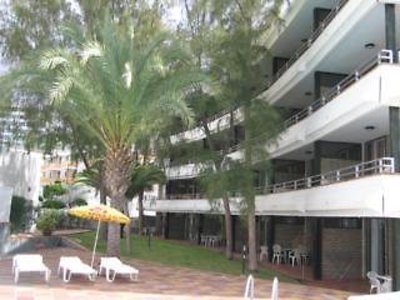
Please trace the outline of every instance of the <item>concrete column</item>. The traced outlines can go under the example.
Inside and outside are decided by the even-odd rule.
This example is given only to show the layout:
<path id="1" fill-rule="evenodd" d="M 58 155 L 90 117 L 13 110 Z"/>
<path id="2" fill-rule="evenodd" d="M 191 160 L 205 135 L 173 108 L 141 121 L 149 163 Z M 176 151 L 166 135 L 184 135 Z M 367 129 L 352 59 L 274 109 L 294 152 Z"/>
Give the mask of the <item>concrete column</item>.
<path id="1" fill-rule="evenodd" d="M 269 254 L 268 260 L 271 261 L 272 261 L 273 251 L 273 249 L 272 249 L 275 242 L 275 220 L 274 216 L 267 216 L 266 219 L 266 238 L 268 250 L 268 256 Z"/>
<path id="2" fill-rule="evenodd" d="M 322 219 L 320 218 L 310 218 L 310 224 L 312 236 L 312 247 L 311 258 L 313 273 L 313 278 L 317 280 L 321 280 L 322 278 Z"/>
<path id="3" fill-rule="evenodd" d="M 395 168 L 396 172 L 400 172 L 400 109 L 397 107 L 389 107 L 389 151 L 390 156 L 394 158 L 395 160 Z"/>
<path id="4" fill-rule="evenodd" d="M 169 222 L 170 214 L 168 213 L 163 213 L 162 222 L 162 235 L 164 239 L 168 239 L 169 235 Z"/>
<path id="5" fill-rule="evenodd" d="M 204 216 L 203 214 L 199 214 L 198 216 L 198 220 L 197 237 L 197 244 L 200 245 L 201 243 L 201 235 L 203 234 L 204 226 Z"/>
<path id="6" fill-rule="evenodd" d="M 400 221 L 397 219 L 391 219 L 386 222 L 388 225 L 388 234 L 387 238 L 388 256 L 387 254 L 388 260 L 387 265 L 390 266 L 388 271 L 389 271 L 393 278 L 393 288 L 396 290 L 400 290 L 400 242 L 399 238 L 396 238 L 399 233 L 400 235 Z M 389 107 L 389 151 L 390 156 L 394 158 L 395 170 L 396 172 L 400 172 L 400 109 L 397 107 Z M 387 12 L 388 8 L 384 11 Z"/>
<path id="7" fill-rule="evenodd" d="M 399 292 L 400 288 L 400 239 L 395 237 L 400 235 L 400 220 L 398 219 L 391 219 L 392 226 L 391 227 L 392 231 L 391 236 L 392 245 L 391 249 L 392 251 L 391 260 L 392 272 L 391 274 L 393 278 L 393 289 Z"/>
<path id="8" fill-rule="evenodd" d="M 314 144 L 314 158 L 312 162 L 312 175 L 317 175 L 321 173 L 321 158 L 322 146 L 321 141 L 316 141 Z"/>
<path id="9" fill-rule="evenodd" d="M 371 219 L 371 245 L 370 243 L 371 248 L 370 252 L 371 254 L 371 270 L 375 271 L 381 274 L 385 273 L 384 266 L 385 249 L 384 248 L 384 223 L 383 219 Z"/>
<path id="10" fill-rule="evenodd" d="M 370 224 L 370 220 L 366 218 L 365 218 L 363 219 L 362 220 L 362 251 L 361 249 L 362 255 L 362 271 L 361 275 L 364 279 L 366 277 L 366 273 L 371 269 L 370 261 L 371 263 L 371 248 L 370 244 L 371 236 Z"/>
<path id="11" fill-rule="evenodd" d="M 395 9 L 395 5 L 393 4 L 385 4 L 385 43 L 386 49 L 394 51 L 393 52 L 394 56 L 394 60 L 396 63 L 398 59 L 397 55 L 396 38 L 396 26 Z"/>

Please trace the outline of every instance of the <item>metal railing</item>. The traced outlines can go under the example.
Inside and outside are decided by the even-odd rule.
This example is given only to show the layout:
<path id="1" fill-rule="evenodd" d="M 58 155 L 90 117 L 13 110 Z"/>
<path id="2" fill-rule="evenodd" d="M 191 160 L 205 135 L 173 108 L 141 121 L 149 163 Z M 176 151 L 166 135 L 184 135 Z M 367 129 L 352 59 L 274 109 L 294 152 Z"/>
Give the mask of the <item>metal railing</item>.
<path id="1" fill-rule="evenodd" d="M 394 157 L 384 157 L 378 159 L 357 164 L 321 174 L 299 179 L 275 184 L 263 187 L 256 187 L 256 194 L 260 195 L 264 194 L 281 193 L 290 191 L 301 190 L 331 184 L 378 174 L 391 174 L 395 173 Z M 207 199 L 206 195 L 202 193 L 189 193 L 187 194 L 171 194 L 166 196 L 166 200 L 180 200 L 203 199 Z M 231 192 L 230 197 L 241 197 L 240 192 Z"/>
<path id="2" fill-rule="evenodd" d="M 318 186 L 326 185 L 367 176 L 377 174 L 392 174 L 395 172 L 394 163 L 394 158 L 388 157 L 382 158 L 354 165 L 336 170 L 321 174 L 295 180 L 274 184 L 270 186 L 257 188 L 259 194 L 263 194 L 278 193 L 297 190 L 306 189 Z"/>
<path id="3" fill-rule="evenodd" d="M 393 52 L 390 50 L 383 49 L 374 57 L 370 60 L 364 63 L 360 66 L 353 72 L 347 76 L 320 98 L 307 107 L 303 109 L 299 112 L 292 116 L 288 119 L 284 121 L 285 129 L 299 122 L 307 117 L 324 106 L 335 98 L 348 88 L 358 81 L 377 66 L 383 63 L 393 64 Z"/>
<path id="4" fill-rule="evenodd" d="M 336 5 L 326 17 L 319 25 L 315 31 L 311 35 L 295 52 L 290 58 L 274 75 L 267 83 L 267 89 L 271 86 L 291 67 L 302 55 L 304 53 L 312 46 L 314 42 L 331 22 L 344 6 L 349 0 L 340 0 Z"/>
<path id="5" fill-rule="evenodd" d="M 305 119 L 334 99 L 342 93 L 348 88 L 358 81 L 372 70 L 377 66 L 383 63 L 393 64 L 393 52 L 390 50 L 382 49 L 373 58 L 359 66 L 357 69 L 347 76 L 336 85 L 327 92 L 320 98 L 311 104 L 289 118 L 284 121 L 284 128 L 288 128 L 296 124 Z M 240 150 L 242 146 L 240 143 L 229 148 L 228 153 L 231 153 Z M 262 136 L 254 138 L 261 140 Z"/>
<path id="6" fill-rule="evenodd" d="M 206 195 L 201 193 L 186 193 L 184 194 L 170 194 L 165 196 L 166 200 L 184 200 L 201 199 L 207 199 Z"/>
<path id="7" fill-rule="evenodd" d="M 224 109 L 209 117 L 207 117 L 205 122 L 210 123 L 231 113 L 236 114 L 234 113 L 238 110 L 238 106 L 233 106 Z M 183 134 L 188 131 L 192 130 L 198 127 L 202 127 L 202 122 L 204 121 L 200 121 L 196 123 L 196 124 L 193 128 L 183 131 L 178 131 L 173 133 L 172 135 L 174 136 L 178 136 Z"/>

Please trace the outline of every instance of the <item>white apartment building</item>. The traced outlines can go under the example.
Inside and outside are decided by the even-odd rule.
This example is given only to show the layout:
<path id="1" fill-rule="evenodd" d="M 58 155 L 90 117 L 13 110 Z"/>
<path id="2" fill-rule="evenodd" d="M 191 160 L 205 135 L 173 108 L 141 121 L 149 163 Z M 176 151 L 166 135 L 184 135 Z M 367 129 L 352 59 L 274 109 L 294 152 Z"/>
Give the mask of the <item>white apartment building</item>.
<path id="1" fill-rule="evenodd" d="M 263 188 L 256 197 L 257 233 L 260 245 L 267 245 L 271 256 L 273 244 L 291 247 L 296 243 L 304 244 L 310 253 L 313 276 L 317 279 L 334 279 L 361 278 L 370 270 L 393 276 L 395 289 L 400 290 L 400 70 L 398 50 L 400 46 L 400 1 L 388 0 L 297 0 L 292 2 L 285 18 L 285 27 L 272 30 L 265 42 L 271 51 L 270 66 L 266 79 L 266 88 L 262 95 L 269 103 L 289 112 L 285 122 L 286 128 L 276 143 L 268 148 L 272 162 L 272 182 Z M 198 238 L 203 233 L 210 233 L 218 227 L 218 210 L 212 210 L 209 202 L 201 193 L 195 181 L 199 167 L 190 163 L 185 165 L 171 166 L 168 171 L 168 183 L 156 202 L 148 206 L 157 211 L 165 235 L 174 238 Z M 239 216 L 239 209 L 232 198 L 233 224 L 235 248 L 238 252 L 246 241 Z M 173 142 L 185 137 L 186 142 L 202 141 L 205 137 L 200 127 L 170 137 Z M 241 157 L 240 140 L 244 135 L 240 126 L 240 110 L 238 110 L 236 137 L 237 144 L 229 155 L 234 158 Z M 210 120 L 210 126 L 224 126 L 229 116 L 221 114 Z"/>

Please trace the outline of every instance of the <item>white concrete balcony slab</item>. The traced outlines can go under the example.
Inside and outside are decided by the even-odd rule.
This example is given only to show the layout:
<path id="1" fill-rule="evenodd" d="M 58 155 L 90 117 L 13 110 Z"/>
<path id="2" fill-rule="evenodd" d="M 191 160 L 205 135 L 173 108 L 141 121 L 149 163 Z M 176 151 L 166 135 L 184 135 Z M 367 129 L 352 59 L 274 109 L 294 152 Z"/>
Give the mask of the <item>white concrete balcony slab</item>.
<path id="1" fill-rule="evenodd" d="M 258 215 L 310 216 L 333 217 L 385 217 L 400 218 L 400 201 L 398 201 L 400 193 L 400 174 L 383 174 L 381 175 L 375 175 L 354 180 L 346 181 L 324 186 L 320 186 L 305 190 L 299 190 L 275 194 L 261 195 L 256 198 L 256 209 Z"/>
<path id="2" fill-rule="evenodd" d="M 172 144 L 175 144 L 183 142 L 191 142 L 200 140 L 206 137 L 203 127 L 199 126 L 194 128 L 171 136 L 170 140 Z M 211 133 L 217 133 L 226 129 L 230 126 L 231 122 L 230 120 L 231 116 L 228 110 L 224 110 L 214 116 L 208 120 L 208 125 Z M 233 113 L 233 117 L 235 125 L 243 121 L 243 116 L 240 109 L 236 109 Z"/>
<path id="3" fill-rule="evenodd" d="M 198 176 L 203 168 L 203 165 L 199 164 L 190 163 L 188 164 L 178 166 L 174 166 L 167 168 L 166 169 L 166 177 L 169 179 L 191 178 Z"/>
<path id="4" fill-rule="evenodd" d="M 378 129 L 380 134 L 384 135 L 388 133 L 388 106 L 400 107 L 400 86 L 397 81 L 400 75 L 400 65 L 398 64 L 380 62 L 374 65 L 362 76 L 358 77 L 357 72 L 353 73 L 350 81 L 345 81 L 330 92 L 329 101 L 321 99 L 314 103 L 298 114 L 287 120 L 288 127 L 279 137 L 277 142 L 266 146 L 271 158 L 278 158 L 293 152 L 299 149 L 303 149 L 317 140 L 326 140 L 347 142 L 363 142 L 369 138 L 363 134 L 363 124 L 375 123 L 380 125 Z M 228 155 L 233 159 L 239 159 L 243 156 L 240 147 L 235 151 Z M 289 157 L 298 160 L 304 157 Z"/>
<path id="5" fill-rule="evenodd" d="M 397 197 L 400 193 L 400 173 L 394 173 L 394 158 L 383 158 L 362 163 L 326 173 L 292 181 L 280 183 L 265 188 L 258 192 L 265 193 L 256 196 L 256 215 L 307 216 L 336 217 L 385 217 L 400 218 L 400 202 Z M 223 214 L 222 200 L 216 200 L 211 203 L 206 199 L 196 199 L 199 195 L 185 195 L 186 199 L 162 200 L 157 200 L 150 209 L 160 212 L 193 213 L 210 213 Z M 231 198 L 232 214 L 240 214 L 240 198 Z"/>
<path id="6" fill-rule="evenodd" d="M 344 91 L 338 94 L 333 100 L 317 111 L 311 114 L 306 118 L 290 127 L 280 136 L 278 143 L 271 145 L 268 150 L 272 157 L 278 157 L 284 154 L 305 146 L 317 140 L 322 139 L 339 130 L 348 127 L 353 127 L 353 123 L 364 117 L 372 115 L 382 109 L 391 106 L 400 106 L 400 86 L 397 81 L 400 75 L 400 65 L 394 64 L 381 64 L 358 81 L 354 83 Z M 357 137 L 347 136 L 350 140 L 357 141 Z M 381 117 L 381 113 L 375 115 Z M 361 135 L 359 131 L 358 138 Z M 363 130 L 360 126 L 359 130 Z"/>
<path id="7" fill-rule="evenodd" d="M 399 199 L 400 191 L 400 174 L 381 174 L 332 184 L 323 186 L 319 186 L 303 190 L 297 190 L 265 195 L 260 195 L 256 196 L 256 215 L 302 216 L 339 217 L 377 217 L 400 218 L 400 203 Z M 145 205 L 145 209 L 163 213 L 167 212 L 176 213 L 208 213 L 223 214 L 222 200 L 216 200 L 212 206 L 208 199 L 189 199 L 187 200 L 160 200 L 149 202 Z M 238 200 L 234 200 L 231 203 L 232 215 L 240 215 Z"/>
<path id="8" fill-rule="evenodd" d="M 173 213 L 189 213 L 220 214 L 224 214 L 222 200 L 220 199 L 214 200 L 211 202 L 207 199 L 189 199 L 185 200 L 179 199 L 181 200 L 160 200 L 156 201 L 154 205 L 150 207 L 150 205 L 147 209 L 162 213 L 168 212 Z M 239 199 L 232 198 L 230 203 L 231 205 L 231 213 L 234 215 L 239 215 L 240 213 Z"/>

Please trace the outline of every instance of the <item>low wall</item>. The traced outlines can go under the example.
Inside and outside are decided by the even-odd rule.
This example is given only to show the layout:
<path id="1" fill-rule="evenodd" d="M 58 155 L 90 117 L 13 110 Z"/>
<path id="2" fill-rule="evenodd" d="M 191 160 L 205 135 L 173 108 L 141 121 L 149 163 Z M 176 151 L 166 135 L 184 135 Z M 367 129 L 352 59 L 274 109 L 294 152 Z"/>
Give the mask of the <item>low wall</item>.
<path id="1" fill-rule="evenodd" d="M 7 239 L 9 235 L 9 224 L 7 223 L 0 223 L 0 255 L 2 255 L 4 251 L 4 247 L 6 244 Z"/>
<path id="2" fill-rule="evenodd" d="M 45 248 L 66 247 L 77 248 L 81 249 L 81 246 L 66 238 L 59 236 L 40 236 L 22 235 L 17 236 L 13 236 L 9 237 L 2 245 L 0 254 L 4 256 L 14 255 L 20 253 L 29 252 L 40 249 Z"/>

